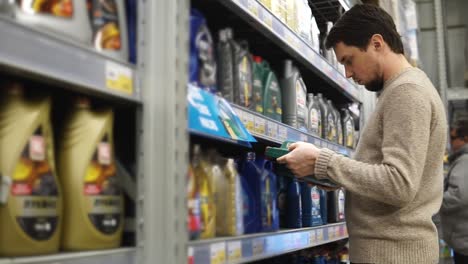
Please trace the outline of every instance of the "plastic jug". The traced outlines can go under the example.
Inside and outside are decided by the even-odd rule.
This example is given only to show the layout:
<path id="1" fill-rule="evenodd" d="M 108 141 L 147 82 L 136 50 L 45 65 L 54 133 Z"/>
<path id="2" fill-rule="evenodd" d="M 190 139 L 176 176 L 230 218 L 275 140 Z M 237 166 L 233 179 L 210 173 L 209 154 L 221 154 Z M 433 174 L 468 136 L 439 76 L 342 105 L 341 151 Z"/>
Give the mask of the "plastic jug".
<path id="1" fill-rule="evenodd" d="M 244 212 L 244 233 L 248 234 L 260 232 L 261 228 L 261 217 L 260 213 L 261 203 L 260 182 L 261 168 L 259 168 L 255 162 L 255 152 L 248 152 L 244 160 L 240 163 L 239 167 L 239 171 L 241 176 L 242 181 L 243 197 L 244 204 L 243 208 Z"/>
<path id="2" fill-rule="evenodd" d="M 261 211 L 260 210 L 261 218 L 261 231 L 266 232 L 275 231 L 279 229 L 279 215 L 276 203 L 277 190 L 276 189 L 276 175 L 272 172 L 272 168 L 273 164 L 262 157 L 257 157 L 256 162 L 257 166 L 262 169 L 259 180 L 260 180 L 260 193 L 261 205 L 260 203 Z"/>
<path id="3" fill-rule="evenodd" d="M 292 179 L 289 183 L 287 191 L 287 211 L 286 220 L 288 228 L 302 228 L 302 216 L 301 193 L 301 189 L 299 184 L 296 179 Z"/>
<path id="4" fill-rule="evenodd" d="M 235 161 L 232 159 L 226 159 L 224 166 L 224 175 L 226 179 L 226 185 L 224 185 L 224 189 L 220 190 L 220 194 L 225 194 L 217 197 L 222 201 L 223 206 L 223 210 L 217 210 L 217 220 L 221 218 L 221 221 L 217 221 L 217 225 L 226 225 L 225 232 L 221 232 L 220 235 L 230 235 L 232 236 L 244 234 L 243 216 L 244 217 L 243 209 L 242 188 L 239 174 L 236 167 Z"/>
<path id="5" fill-rule="evenodd" d="M 286 220 L 287 212 L 287 191 L 290 179 L 286 177 L 277 176 L 277 187 L 278 191 L 277 198 L 277 204 L 279 216 L 279 223 L 281 228 L 286 228 L 287 226 L 287 218 Z"/>
<path id="6" fill-rule="evenodd" d="M 20 256 L 53 253 L 59 250 L 62 221 L 62 192 L 56 175 L 53 138 L 50 120 L 51 99 L 46 96 L 26 96 L 22 85 L 17 83 L 11 83 L 1 89 L 0 103 L 0 170 L 3 175 L 2 183 L 9 184 L 4 204 L 0 204 L 0 256 Z"/>
<path id="7" fill-rule="evenodd" d="M 355 127 L 354 120 L 350 113 L 348 109 L 342 109 L 343 117 L 343 132 L 344 144 L 345 146 L 350 148 L 354 148 L 355 143 L 354 140 L 355 136 L 354 127 Z"/>
<path id="8" fill-rule="evenodd" d="M 301 196 L 302 216 L 302 227 L 311 227 L 312 225 L 312 203 L 311 188 L 307 183 L 303 182 L 300 183 L 301 192 Z"/>
<path id="9" fill-rule="evenodd" d="M 311 187 L 312 207 L 311 216 L 312 214 L 312 226 L 317 226 L 322 225 L 321 208 L 320 201 L 320 192 L 317 186 L 313 186 L 315 187 Z"/>
<path id="10" fill-rule="evenodd" d="M 58 34 L 81 42 L 87 44 L 91 43 L 92 34 L 92 30 L 88 14 L 87 2 L 83 0 L 53 0 L 31 1 L 22 0 L 24 1 L 9 1 L 9 13 L 13 15 L 18 21 L 29 26 L 52 33 Z"/>
<path id="11" fill-rule="evenodd" d="M 263 63 L 263 59 L 258 56 L 253 56 L 253 83 L 252 100 L 251 109 L 258 113 L 263 114 L 264 112 L 263 104 L 264 100 L 263 95 L 264 97 L 265 79 L 265 69 Z"/>
<path id="12" fill-rule="evenodd" d="M 187 188 L 187 195 L 188 217 L 188 221 L 187 219 L 190 240 L 194 240 L 199 238 L 201 230 L 200 211 L 200 195 L 197 184 L 195 176 L 191 165 L 189 165 L 188 173 Z"/>
<path id="13" fill-rule="evenodd" d="M 335 120 L 337 135 L 337 143 L 341 145 L 344 145 L 343 131 L 342 120 L 340 112 L 335 108 L 333 108 L 335 114 L 336 120 Z"/>
<path id="14" fill-rule="evenodd" d="M 234 102 L 234 78 L 233 74 L 234 72 L 233 67 L 234 63 L 232 41 L 232 28 L 227 28 L 219 31 L 219 39 L 217 47 L 218 69 L 218 75 L 217 73 L 218 81 L 218 90 L 224 98 L 230 102 Z"/>
<path id="15" fill-rule="evenodd" d="M 311 93 L 309 93 L 308 96 L 308 131 L 312 134 L 318 137 L 322 137 L 322 113 L 318 102 L 317 101 L 315 96 Z"/>
<path id="16" fill-rule="evenodd" d="M 326 225 L 328 222 L 328 207 L 327 209 L 328 198 L 327 200 L 328 195 L 326 191 L 324 190 L 319 190 L 320 196 L 320 206 L 321 212 L 322 224 Z"/>
<path id="17" fill-rule="evenodd" d="M 193 152 L 192 165 L 196 180 L 198 184 L 198 188 L 200 193 L 201 225 L 201 231 L 200 238 L 204 239 L 209 238 L 214 238 L 216 231 L 216 207 L 213 194 L 213 186 L 211 173 L 210 166 L 206 159 L 202 155 L 200 145 L 194 145 Z"/>
<path id="18" fill-rule="evenodd" d="M 264 110 L 263 114 L 268 117 L 280 122 L 282 121 L 282 116 L 283 112 L 282 107 L 282 94 L 278 80 L 276 75 L 271 69 L 268 63 L 265 61 L 263 62 L 264 72 L 264 85 L 263 106 L 263 110 Z"/>
<path id="19" fill-rule="evenodd" d="M 304 131 L 307 131 L 307 110 L 306 99 L 307 89 L 301 77 L 299 70 L 293 65 L 291 60 L 286 60 L 284 68 L 284 76 L 281 82 L 282 96 L 283 120 L 284 123 Z"/>
<path id="20" fill-rule="evenodd" d="M 317 96 L 318 106 L 320 107 L 322 118 L 322 138 L 328 139 L 328 132 L 329 128 L 328 121 L 328 107 L 322 94 L 318 92 Z"/>
<path id="21" fill-rule="evenodd" d="M 58 169 L 64 192 L 64 226 L 62 242 L 62 248 L 69 250 L 82 250 L 101 249 L 119 247 L 123 229 L 123 197 L 116 173 L 113 134 L 114 113 L 111 108 L 92 109 L 89 101 L 85 98 L 78 98 L 66 121 L 61 133 L 57 157 Z"/>
<path id="22" fill-rule="evenodd" d="M 331 101 L 332 100 L 327 100 L 327 114 L 326 116 L 328 128 L 327 130 L 326 139 L 332 142 L 336 142 L 338 141 L 337 132 L 337 124 L 336 122 L 337 118 L 335 114 L 334 107 Z"/>
<path id="23" fill-rule="evenodd" d="M 253 61 L 248 48 L 248 43 L 245 41 L 241 41 L 237 42 L 230 38 L 231 46 L 233 47 L 233 51 L 234 65 L 233 69 L 234 85 L 234 103 L 247 108 L 251 108 L 252 104 L 253 90 Z"/>
<path id="24" fill-rule="evenodd" d="M 189 67 L 189 82 L 201 88 L 214 93 L 216 92 L 217 70 L 212 36 L 207 26 L 205 17 L 197 9 L 191 9 L 190 18 L 190 44 Z"/>
<path id="25" fill-rule="evenodd" d="M 334 223 L 343 222 L 345 219 L 344 211 L 345 201 L 345 195 L 344 190 L 340 188 L 336 190 L 329 193 L 328 198 L 328 211 L 329 209 L 328 218 L 328 222 L 330 223 Z"/>
<path id="26" fill-rule="evenodd" d="M 127 21 L 124 0 L 87 0 L 90 8 L 89 15 L 93 32 L 93 45 L 95 49 L 111 57 L 127 61 L 129 52 L 128 43 Z"/>

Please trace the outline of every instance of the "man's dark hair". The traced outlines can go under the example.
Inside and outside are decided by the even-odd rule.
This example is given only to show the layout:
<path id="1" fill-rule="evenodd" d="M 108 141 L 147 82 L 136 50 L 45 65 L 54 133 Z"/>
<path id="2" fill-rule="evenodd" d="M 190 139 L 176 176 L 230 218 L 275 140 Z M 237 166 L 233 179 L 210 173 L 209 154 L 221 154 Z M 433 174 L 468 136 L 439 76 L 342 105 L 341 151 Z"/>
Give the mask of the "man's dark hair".
<path id="1" fill-rule="evenodd" d="M 456 136 L 461 138 L 468 137 L 468 120 L 460 120 L 456 122 L 454 126 L 452 126 L 452 129 L 454 129 L 456 134 Z"/>
<path id="2" fill-rule="evenodd" d="M 348 46 L 354 46 L 364 51 L 366 51 L 371 38 L 375 34 L 380 34 L 392 51 L 398 54 L 404 54 L 404 50 L 401 37 L 398 33 L 392 18 L 389 14 L 379 7 L 371 4 L 360 4 L 356 5 L 346 12 L 343 15 L 336 23 L 331 30 L 326 40 L 325 45 L 327 49 L 334 47 L 337 43 L 342 42 Z"/>

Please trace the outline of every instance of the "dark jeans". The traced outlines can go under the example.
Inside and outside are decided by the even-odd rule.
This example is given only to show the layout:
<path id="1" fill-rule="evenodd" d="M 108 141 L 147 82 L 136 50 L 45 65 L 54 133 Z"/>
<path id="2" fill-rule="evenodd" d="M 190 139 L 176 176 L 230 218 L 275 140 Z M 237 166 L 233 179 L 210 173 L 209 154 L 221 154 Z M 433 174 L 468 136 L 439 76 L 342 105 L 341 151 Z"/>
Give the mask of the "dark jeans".
<path id="1" fill-rule="evenodd" d="M 454 251 L 454 263 L 457 264 L 468 264 L 468 256 L 463 255 L 458 253 Z"/>

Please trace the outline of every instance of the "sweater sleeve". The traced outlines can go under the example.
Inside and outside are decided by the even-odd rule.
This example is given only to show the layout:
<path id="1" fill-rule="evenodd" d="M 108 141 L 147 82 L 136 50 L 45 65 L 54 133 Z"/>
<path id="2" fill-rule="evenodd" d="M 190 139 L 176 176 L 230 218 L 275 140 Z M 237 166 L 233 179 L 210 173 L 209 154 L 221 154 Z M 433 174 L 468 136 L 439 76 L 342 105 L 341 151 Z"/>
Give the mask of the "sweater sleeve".
<path id="1" fill-rule="evenodd" d="M 382 103 L 382 130 L 382 143 L 381 150 L 384 158 L 380 164 L 370 164 L 350 159 L 323 148 L 316 162 L 315 174 L 318 179 L 328 178 L 336 182 L 351 192 L 359 194 L 373 200 L 399 207 L 403 207 L 414 199 L 421 182 L 424 168 L 431 130 L 432 109 L 430 100 L 419 91 L 422 87 L 406 83 L 391 90 Z"/>
<path id="2" fill-rule="evenodd" d="M 446 213 L 452 212 L 468 206 L 468 178 L 467 174 L 468 170 L 468 156 L 464 155 L 460 160 L 456 161 L 456 163 L 452 169 L 451 168 L 450 174 L 447 179 L 447 188 L 444 192 L 442 206 L 440 210 Z"/>

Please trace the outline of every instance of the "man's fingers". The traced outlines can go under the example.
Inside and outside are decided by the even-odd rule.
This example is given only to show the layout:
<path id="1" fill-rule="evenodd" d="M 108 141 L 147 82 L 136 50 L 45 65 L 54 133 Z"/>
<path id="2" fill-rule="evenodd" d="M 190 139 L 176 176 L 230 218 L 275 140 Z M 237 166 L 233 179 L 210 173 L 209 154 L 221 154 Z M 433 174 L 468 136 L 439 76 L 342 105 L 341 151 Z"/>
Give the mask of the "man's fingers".
<path id="1" fill-rule="evenodd" d="M 285 154 L 287 155 L 284 155 L 276 159 L 277 162 L 281 164 L 283 164 L 287 163 L 287 159 L 289 155 L 290 154 Z"/>
<path id="2" fill-rule="evenodd" d="M 299 144 L 297 143 L 293 143 L 288 146 L 288 150 L 291 151 L 298 147 Z"/>

